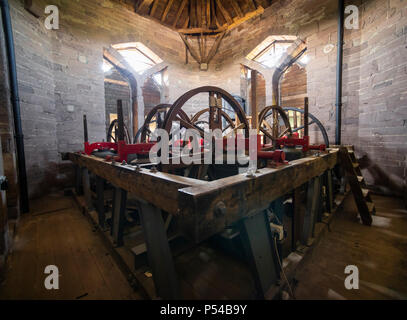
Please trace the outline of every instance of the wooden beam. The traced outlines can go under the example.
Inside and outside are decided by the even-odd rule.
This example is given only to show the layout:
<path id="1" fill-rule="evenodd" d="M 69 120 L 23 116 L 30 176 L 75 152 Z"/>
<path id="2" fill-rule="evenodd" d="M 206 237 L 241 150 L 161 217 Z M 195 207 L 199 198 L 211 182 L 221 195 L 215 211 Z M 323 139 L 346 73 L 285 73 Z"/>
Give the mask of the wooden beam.
<path id="1" fill-rule="evenodd" d="M 148 9 L 154 0 L 143 0 L 139 1 L 139 4 L 136 10 L 136 12 L 140 14 L 144 14 L 148 13 Z"/>
<path id="2" fill-rule="evenodd" d="M 215 30 L 204 28 L 183 28 L 176 30 L 180 33 L 185 34 L 194 34 L 198 35 L 205 34 L 205 35 L 212 34 L 212 35 L 216 34 L 221 33 L 227 30 L 227 27 L 221 27 L 223 28 L 215 29 Z"/>
<path id="3" fill-rule="evenodd" d="M 232 18 L 231 17 L 227 11 L 223 6 L 220 0 L 216 0 L 217 7 L 219 8 L 222 14 L 225 18 L 228 24 L 232 24 L 233 22 Z"/>
<path id="4" fill-rule="evenodd" d="M 237 1 L 231 0 L 233 1 L 230 1 L 236 13 L 236 14 L 239 18 L 243 17 L 243 13 Z"/>
<path id="5" fill-rule="evenodd" d="M 196 0 L 196 4 L 195 8 L 196 12 L 197 26 L 201 28 L 202 26 L 202 0 Z"/>
<path id="6" fill-rule="evenodd" d="M 252 11 L 256 10 L 256 6 L 253 0 L 248 0 L 249 10 Z"/>
<path id="7" fill-rule="evenodd" d="M 206 25 L 209 29 L 211 26 L 211 0 L 206 0 Z"/>
<path id="8" fill-rule="evenodd" d="M 169 0 L 167 3 L 167 4 L 161 18 L 161 22 L 164 22 L 168 14 L 169 10 L 170 10 L 173 3 L 173 0 Z"/>
<path id="9" fill-rule="evenodd" d="M 264 12 L 264 8 L 260 6 L 255 10 L 255 11 L 247 13 L 246 15 L 239 19 L 236 19 L 233 23 L 228 26 L 228 30 L 230 30 L 236 27 L 246 21 L 250 19 L 263 13 Z"/>
<path id="10" fill-rule="evenodd" d="M 159 1 L 160 0 L 155 0 L 152 7 L 150 13 L 148 14 L 152 17 L 154 17 L 154 15 L 156 11 Z"/>
<path id="11" fill-rule="evenodd" d="M 252 129 L 258 129 L 257 121 L 258 117 L 257 110 L 257 71 L 255 70 L 251 70 L 251 101 L 250 105 L 252 120 Z"/>
<path id="12" fill-rule="evenodd" d="M 190 44 L 182 33 L 180 33 L 180 36 L 184 43 L 188 49 L 192 57 L 200 64 L 201 64 L 200 58 L 199 57 L 194 49 Z"/>
<path id="13" fill-rule="evenodd" d="M 193 28 L 196 27 L 197 27 L 196 20 L 196 1 L 198 0 L 190 0 L 189 13 L 189 19 L 190 21 L 189 26 Z"/>
<path id="14" fill-rule="evenodd" d="M 105 77 L 104 82 L 109 83 L 115 84 L 123 86 L 125 86 L 129 87 L 129 84 L 127 82 L 113 79 L 107 78 L 106 79 Z"/>
<path id="15" fill-rule="evenodd" d="M 226 32 L 223 32 L 220 36 L 219 34 L 208 55 L 208 56 L 205 60 L 205 61 L 208 65 L 209 63 L 215 55 L 224 36 L 225 36 Z"/>
<path id="16" fill-rule="evenodd" d="M 172 25 L 174 26 L 172 27 L 176 27 L 176 23 L 177 24 L 180 17 L 184 9 L 186 4 L 187 4 L 188 0 L 183 0 L 179 8 L 178 9 L 175 19 Z"/>
<path id="17" fill-rule="evenodd" d="M 184 217 L 191 216 L 191 219 L 182 221 L 182 229 L 186 231 L 197 242 L 202 241 L 223 230 L 225 225 L 229 225 L 245 217 L 251 216 L 260 210 L 267 209 L 271 202 L 287 194 L 328 170 L 333 168 L 338 162 L 338 149 L 331 149 L 328 154 L 324 154 L 319 157 L 309 157 L 291 161 L 289 165 L 276 169 L 267 168 L 259 169 L 254 178 L 249 179 L 246 175 L 238 175 L 209 182 L 203 185 L 179 190 L 179 200 L 180 209 Z M 227 209 L 226 214 L 216 217 L 211 214 L 212 219 L 206 220 L 221 201 Z"/>
<path id="18" fill-rule="evenodd" d="M 152 172 L 146 169 L 137 170 L 133 167 L 118 165 L 113 165 L 103 159 L 76 153 L 68 153 L 69 160 L 108 181 L 117 187 L 127 191 L 135 196 L 144 200 L 170 213 L 174 214 L 178 214 L 178 205 L 177 201 L 178 193 L 178 189 L 190 186 L 202 184 L 203 182 L 199 180 L 158 172 Z M 157 186 L 163 194 L 157 192 Z M 144 188 L 139 188 L 140 184 Z"/>

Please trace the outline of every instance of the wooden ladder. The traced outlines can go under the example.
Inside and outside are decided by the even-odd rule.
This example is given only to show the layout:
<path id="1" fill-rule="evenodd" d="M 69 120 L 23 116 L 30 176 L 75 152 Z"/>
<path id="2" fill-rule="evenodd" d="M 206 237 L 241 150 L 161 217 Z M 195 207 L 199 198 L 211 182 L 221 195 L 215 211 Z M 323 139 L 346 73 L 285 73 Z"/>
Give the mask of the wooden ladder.
<path id="1" fill-rule="evenodd" d="M 372 217 L 375 213 L 375 206 L 370 195 L 370 191 L 368 190 L 357 159 L 356 159 L 353 147 L 340 147 L 340 158 L 342 165 L 345 170 L 347 179 L 348 179 L 360 216 L 364 225 L 370 226 L 372 223 Z"/>

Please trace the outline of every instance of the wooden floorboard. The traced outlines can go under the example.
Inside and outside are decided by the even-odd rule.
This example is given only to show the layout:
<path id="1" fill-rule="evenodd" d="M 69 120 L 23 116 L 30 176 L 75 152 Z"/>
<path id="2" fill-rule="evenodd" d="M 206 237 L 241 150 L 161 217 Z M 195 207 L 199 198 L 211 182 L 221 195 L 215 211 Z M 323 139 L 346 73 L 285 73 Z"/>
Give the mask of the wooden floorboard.
<path id="1" fill-rule="evenodd" d="M 305 264 L 297 274 L 298 286 L 295 291 L 296 299 L 407 299 L 407 212 L 399 199 L 377 196 L 373 196 L 373 200 L 376 205 L 377 213 L 373 218 L 372 226 L 368 227 L 354 221 L 354 216 L 357 211 L 352 197 L 347 198 L 343 209 L 334 219 L 329 231 L 314 250 L 311 258 Z M 347 290 L 344 285 L 346 276 L 344 270 L 347 265 L 356 265 L 359 270 L 359 290 Z"/>
<path id="2" fill-rule="evenodd" d="M 141 299 L 140 295 L 131 287 L 111 256 L 108 250 L 85 216 L 82 215 L 72 198 L 59 195 L 50 195 L 42 199 L 34 201 L 31 206 L 32 212 L 22 217 L 15 240 L 14 249 L 8 260 L 8 268 L 5 281 L 0 285 L 0 299 Z M 47 265 L 55 265 L 60 269 L 59 290 L 46 290 L 44 286 L 45 275 L 44 270 Z"/>

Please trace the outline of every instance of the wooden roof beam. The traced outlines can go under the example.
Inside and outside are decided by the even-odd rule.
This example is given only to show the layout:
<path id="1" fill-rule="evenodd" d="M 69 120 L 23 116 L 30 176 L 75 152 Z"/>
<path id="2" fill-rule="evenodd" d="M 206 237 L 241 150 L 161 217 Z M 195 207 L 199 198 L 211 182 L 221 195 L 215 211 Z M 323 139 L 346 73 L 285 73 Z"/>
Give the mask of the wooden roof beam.
<path id="1" fill-rule="evenodd" d="M 243 17 L 243 13 L 237 1 L 231 0 L 233 1 L 230 1 L 234 10 L 236 13 L 236 14 L 239 18 Z"/>
<path id="2" fill-rule="evenodd" d="M 227 11 L 223 6 L 220 0 L 216 0 L 217 7 L 219 8 L 222 14 L 225 18 L 228 24 L 232 24 L 233 22 L 232 18 L 231 17 Z"/>
<path id="3" fill-rule="evenodd" d="M 164 22 L 168 14 L 168 13 L 172 6 L 174 0 L 169 0 L 167 3 L 167 4 L 161 18 L 161 22 Z"/>
<path id="4" fill-rule="evenodd" d="M 138 6 L 135 13 L 144 14 L 148 13 L 148 10 L 150 6 L 154 0 L 142 0 L 138 2 Z"/>
<path id="5" fill-rule="evenodd" d="M 176 23 L 177 24 L 182 13 L 184 9 L 186 4 L 187 4 L 188 0 L 183 0 L 178 10 L 174 21 L 172 25 L 174 26 L 172 27 L 176 27 Z"/>
<path id="6" fill-rule="evenodd" d="M 152 7 L 150 13 L 148 14 L 152 17 L 154 17 L 154 15 L 156 11 L 159 1 L 160 0 L 155 0 Z"/>

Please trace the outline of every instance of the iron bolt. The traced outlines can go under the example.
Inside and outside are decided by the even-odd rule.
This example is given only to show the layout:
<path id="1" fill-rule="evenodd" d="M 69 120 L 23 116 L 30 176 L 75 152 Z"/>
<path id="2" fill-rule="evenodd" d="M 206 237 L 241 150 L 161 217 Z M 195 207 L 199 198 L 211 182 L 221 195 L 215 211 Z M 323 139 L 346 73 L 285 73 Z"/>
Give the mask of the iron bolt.
<path id="1" fill-rule="evenodd" d="M 226 215 L 227 211 L 227 209 L 223 201 L 217 203 L 214 209 L 214 213 L 216 217 L 220 217 Z"/>

